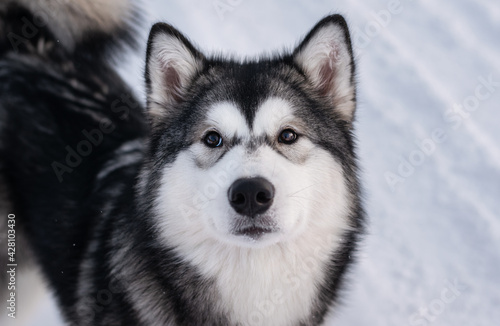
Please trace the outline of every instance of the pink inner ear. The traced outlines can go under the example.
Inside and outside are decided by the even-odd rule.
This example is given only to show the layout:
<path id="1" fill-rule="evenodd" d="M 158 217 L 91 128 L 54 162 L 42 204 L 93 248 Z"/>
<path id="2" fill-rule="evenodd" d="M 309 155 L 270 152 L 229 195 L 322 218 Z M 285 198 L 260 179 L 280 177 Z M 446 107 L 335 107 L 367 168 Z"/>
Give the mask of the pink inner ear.
<path id="1" fill-rule="evenodd" d="M 178 102 L 182 100 L 181 87 L 181 80 L 179 75 L 176 69 L 170 65 L 163 69 L 164 71 L 164 76 L 165 86 L 167 94 L 171 94 L 170 95 L 174 101 Z"/>
<path id="2" fill-rule="evenodd" d="M 331 92 L 333 91 L 334 85 L 333 85 L 338 65 L 341 59 L 340 55 L 340 51 L 339 47 L 337 43 L 332 43 L 328 55 L 323 59 L 319 69 L 318 75 L 319 81 L 319 88 L 322 95 L 332 95 Z"/>
<path id="3" fill-rule="evenodd" d="M 332 64 L 331 60 L 324 60 L 319 70 L 319 85 L 318 85 L 321 95 L 330 95 L 332 90 L 333 90 L 333 83 L 335 72 L 335 65 L 332 65 Z"/>
<path id="4" fill-rule="evenodd" d="M 336 65 L 337 64 L 341 61 L 340 47 L 339 47 L 338 43 L 333 42 L 331 45 L 331 49 L 329 55 L 330 59 L 332 62 L 332 63 Z"/>

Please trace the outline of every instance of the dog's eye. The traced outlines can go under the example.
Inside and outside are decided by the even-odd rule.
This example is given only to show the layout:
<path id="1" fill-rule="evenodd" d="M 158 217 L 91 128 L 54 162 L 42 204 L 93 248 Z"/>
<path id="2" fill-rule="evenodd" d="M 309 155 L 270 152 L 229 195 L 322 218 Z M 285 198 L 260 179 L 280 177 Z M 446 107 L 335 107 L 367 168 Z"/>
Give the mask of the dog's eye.
<path id="1" fill-rule="evenodd" d="M 222 146 L 223 142 L 222 138 L 220 134 L 214 131 L 211 131 L 206 135 L 204 139 L 204 143 L 209 147 L 214 148 Z"/>
<path id="2" fill-rule="evenodd" d="M 286 129 L 282 131 L 279 136 L 279 142 L 286 144 L 291 144 L 295 142 L 297 140 L 298 136 L 292 129 Z"/>

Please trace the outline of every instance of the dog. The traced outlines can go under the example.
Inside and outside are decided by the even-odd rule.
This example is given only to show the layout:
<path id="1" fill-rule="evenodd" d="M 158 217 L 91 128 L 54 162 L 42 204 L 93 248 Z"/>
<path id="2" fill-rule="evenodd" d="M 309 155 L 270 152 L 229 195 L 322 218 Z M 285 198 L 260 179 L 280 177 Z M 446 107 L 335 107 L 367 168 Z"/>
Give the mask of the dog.
<path id="1" fill-rule="evenodd" d="M 145 108 L 115 71 L 112 62 L 123 49 L 134 43 L 137 9 L 132 1 L 4 1 L 0 2 L 0 166 L 2 220 L 15 215 L 17 236 L 26 240 L 34 260 L 53 291 L 66 322 L 71 325 L 266 325 L 278 326 L 323 325 L 327 316 L 334 315 L 365 226 L 353 128 L 356 108 L 355 64 L 348 27 L 342 15 L 329 15 L 317 23 L 294 50 L 276 55 L 242 59 L 205 55 L 173 26 L 159 22 L 152 27 L 147 44 L 145 77 L 147 94 Z"/>

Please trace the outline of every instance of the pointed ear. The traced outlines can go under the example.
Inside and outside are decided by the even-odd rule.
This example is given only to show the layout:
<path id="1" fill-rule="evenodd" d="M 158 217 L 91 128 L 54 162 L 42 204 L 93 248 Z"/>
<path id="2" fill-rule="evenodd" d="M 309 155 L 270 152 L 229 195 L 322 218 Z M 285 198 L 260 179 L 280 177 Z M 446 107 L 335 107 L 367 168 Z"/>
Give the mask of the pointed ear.
<path id="1" fill-rule="evenodd" d="M 170 114 L 177 104 L 183 101 L 190 85 L 193 80 L 203 68 L 205 58 L 182 34 L 170 25 L 163 23 L 157 23 L 152 28 L 149 36 L 146 61 L 146 84 L 148 107 L 150 118 L 154 120 Z"/>
<path id="2" fill-rule="evenodd" d="M 318 23 L 309 33 L 302 42 L 295 50 L 293 54 L 295 63 L 302 69 L 314 88 L 318 91 L 320 95 L 326 97 L 343 120 L 350 122 L 353 120 L 356 103 L 355 96 L 356 95 L 354 77 L 355 69 L 350 38 L 347 24 L 343 17 L 339 15 L 333 15 L 325 18 Z"/>

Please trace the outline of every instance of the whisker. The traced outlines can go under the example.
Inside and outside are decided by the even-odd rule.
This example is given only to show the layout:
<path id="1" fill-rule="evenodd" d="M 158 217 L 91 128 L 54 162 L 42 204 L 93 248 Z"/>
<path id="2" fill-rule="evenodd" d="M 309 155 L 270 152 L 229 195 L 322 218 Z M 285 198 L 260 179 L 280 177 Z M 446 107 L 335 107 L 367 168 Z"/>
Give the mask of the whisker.
<path id="1" fill-rule="evenodd" d="M 317 183 L 310 185 L 299 190 L 293 193 L 287 195 L 290 196 L 291 196 L 303 191 L 307 189 L 317 185 L 318 184 L 320 183 Z"/>
<path id="2" fill-rule="evenodd" d="M 323 203 L 321 201 L 310 198 L 303 197 L 297 196 L 288 196 L 291 198 L 295 198 L 307 200 L 315 203 L 319 204 Z M 297 202 L 300 203 L 300 201 Z"/>

